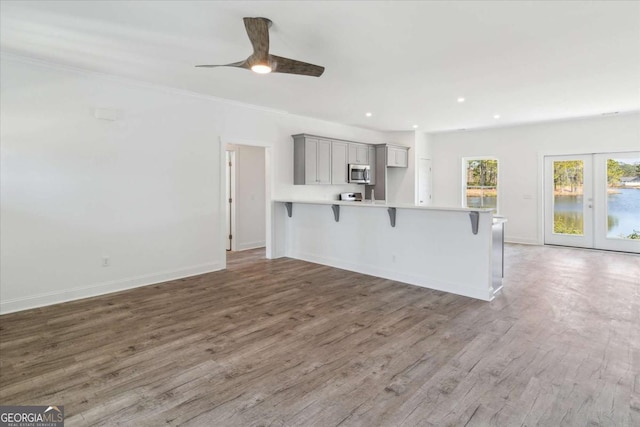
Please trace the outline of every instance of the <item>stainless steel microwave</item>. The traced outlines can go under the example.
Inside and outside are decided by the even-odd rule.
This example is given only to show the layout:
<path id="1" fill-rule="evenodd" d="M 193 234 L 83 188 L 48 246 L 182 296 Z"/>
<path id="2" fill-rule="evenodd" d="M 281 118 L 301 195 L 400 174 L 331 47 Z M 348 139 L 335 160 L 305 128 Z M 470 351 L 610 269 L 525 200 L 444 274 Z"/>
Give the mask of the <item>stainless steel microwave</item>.
<path id="1" fill-rule="evenodd" d="M 370 165 L 350 164 L 348 166 L 348 182 L 351 183 L 366 184 L 370 183 Z"/>

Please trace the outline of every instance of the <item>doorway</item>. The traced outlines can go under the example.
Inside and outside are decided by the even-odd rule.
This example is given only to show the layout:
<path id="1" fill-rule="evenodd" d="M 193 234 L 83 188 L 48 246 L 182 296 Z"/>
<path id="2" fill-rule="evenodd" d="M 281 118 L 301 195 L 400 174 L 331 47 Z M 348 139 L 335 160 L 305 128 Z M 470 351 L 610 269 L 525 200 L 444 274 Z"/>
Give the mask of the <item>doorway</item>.
<path id="1" fill-rule="evenodd" d="M 640 152 L 626 152 L 624 153 L 609 153 L 551 156 L 544 157 L 544 197 L 545 201 L 544 228 L 545 244 L 601 249 L 640 253 Z"/>
<path id="2" fill-rule="evenodd" d="M 233 144 L 226 144 L 226 156 L 227 184 L 225 188 L 227 192 L 227 243 L 226 247 L 227 251 L 241 251 L 266 247 L 266 156 L 264 147 Z"/>

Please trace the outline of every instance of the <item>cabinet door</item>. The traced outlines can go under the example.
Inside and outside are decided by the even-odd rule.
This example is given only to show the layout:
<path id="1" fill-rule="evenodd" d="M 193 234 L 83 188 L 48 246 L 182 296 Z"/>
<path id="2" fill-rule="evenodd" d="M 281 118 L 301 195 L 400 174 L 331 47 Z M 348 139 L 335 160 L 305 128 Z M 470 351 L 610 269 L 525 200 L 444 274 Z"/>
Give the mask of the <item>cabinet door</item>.
<path id="1" fill-rule="evenodd" d="M 349 146 L 349 164 L 360 164 L 365 165 L 369 164 L 368 157 L 368 146 L 364 144 L 351 143 Z"/>
<path id="2" fill-rule="evenodd" d="M 317 157 L 316 178 L 318 184 L 331 184 L 331 140 L 318 139 L 317 144 Z"/>
<path id="3" fill-rule="evenodd" d="M 386 165 L 390 167 L 395 167 L 396 158 L 395 153 L 396 149 L 392 147 L 387 147 L 386 150 Z"/>
<path id="4" fill-rule="evenodd" d="M 407 150 L 400 148 L 391 147 L 387 147 L 387 166 L 392 167 L 408 167 L 408 154 Z"/>
<path id="5" fill-rule="evenodd" d="M 318 168 L 318 154 L 317 156 L 319 142 L 317 139 L 309 138 L 305 138 L 305 156 L 304 160 L 305 164 L 305 184 L 309 185 L 314 184 L 318 184 L 317 172 Z"/>
<path id="6" fill-rule="evenodd" d="M 331 147 L 331 183 L 335 185 L 348 184 L 348 144 L 343 142 L 333 141 Z"/>
<path id="7" fill-rule="evenodd" d="M 395 153 L 395 162 L 397 167 L 408 167 L 408 151 L 404 149 L 397 149 Z"/>
<path id="8" fill-rule="evenodd" d="M 374 185 L 375 183 L 376 160 L 376 148 L 373 146 L 369 146 L 368 149 L 368 160 L 370 168 L 370 181 L 369 185 Z"/>

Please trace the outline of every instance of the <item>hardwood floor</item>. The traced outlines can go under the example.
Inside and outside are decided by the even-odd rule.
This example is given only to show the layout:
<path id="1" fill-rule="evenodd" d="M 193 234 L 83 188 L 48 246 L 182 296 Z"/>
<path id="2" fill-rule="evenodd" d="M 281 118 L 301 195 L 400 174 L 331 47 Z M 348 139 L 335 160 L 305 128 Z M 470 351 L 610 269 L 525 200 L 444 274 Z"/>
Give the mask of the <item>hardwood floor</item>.
<path id="1" fill-rule="evenodd" d="M 448 425 L 547 426 L 640 426 L 640 256 L 565 248 L 507 245 L 504 292 L 489 303 L 291 259 L 265 260 L 260 249 L 231 255 L 227 270 L 104 296 L 0 316 L 0 404 L 64 404 L 67 426 L 103 425 L 278 426 L 444 426 Z"/>

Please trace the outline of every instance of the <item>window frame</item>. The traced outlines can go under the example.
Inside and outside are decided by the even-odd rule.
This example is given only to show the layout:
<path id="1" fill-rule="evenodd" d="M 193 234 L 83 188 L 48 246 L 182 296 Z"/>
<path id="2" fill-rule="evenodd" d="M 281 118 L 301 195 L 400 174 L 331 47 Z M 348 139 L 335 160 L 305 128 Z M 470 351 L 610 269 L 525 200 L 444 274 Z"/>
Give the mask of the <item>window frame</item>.
<path id="1" fill-rule="evenodd" d="M 462 184 L 461 189 L 461 205 L 463 208 L 474 209 L 474 207 L 467 206 L 467 170 L 469 161 L 482 160 L 494 160 L 497 162 L 496 193 L 496 204 L 495 213 L 499 214 L 501 210 L 500 208 L 501 204 L 501 167 L 499 158 L 496 156 L 469 156 L 461 158 L 461 180 Z"/>

